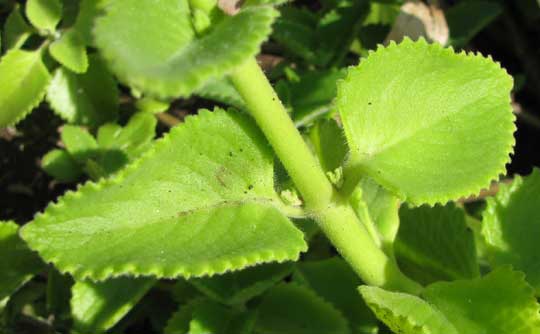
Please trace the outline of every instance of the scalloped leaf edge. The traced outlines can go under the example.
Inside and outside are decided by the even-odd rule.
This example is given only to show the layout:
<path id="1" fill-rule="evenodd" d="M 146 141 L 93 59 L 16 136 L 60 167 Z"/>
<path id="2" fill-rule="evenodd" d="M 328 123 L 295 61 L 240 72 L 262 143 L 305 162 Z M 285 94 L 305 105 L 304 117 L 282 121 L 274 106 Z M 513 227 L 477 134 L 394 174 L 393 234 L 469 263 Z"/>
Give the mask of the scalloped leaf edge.
<path id="1" fill-rule="evenodd" d="M 297 261 L 301 253 L 307 251 L 308 247 L 303 237 L 303 233 L 298 229 L 298 237 L 302 239 L 303 245 L 294 249 L 275 251 L 264 251 L 256 252 L 243 256 L 239 256 L 226 260 L 222 260 L 201 265 L 190 270 L 185 265 L 178 265 L 169 269 L 165 270 L 158 265 L 148 266 L 139 266 L 133 263 L 127 263 L 122 265 L 105 267 L 100 270 L 86 269 L 80 266 L 67 263 L 57 256 L 56 252 L 51 252 L 47 246 L 38 242 L 34 243 L 25 232 L 28 227 L 42 220 L 47 220 L 49 215 L 61 210 L 70 200 L 82 197 L 87 191 L 94 192 L 100 191 L 106 186 L 117 185 L 122 183 L 126 174 L 138 168 L 141 161 L 152 158 L 155 151 L 168 144 L 177 134 L 180 128 L 210 117 L 217 113 L 228 113 L 221 109 L 215 109 L 215 111 L 201 110 L 198 115 L 190 115 L 185 119 L 183 124 L 172 129 L 168 135 L 157 140 L 153 146 L 111 178 L 103 178 L 96 182 L 89 181 L 79 186 L 74 190 L 69 190 L 55 202 L 51 203 L 43 212 L 37 214 L 31 223 L 21 228 L 20 235 L 32 250 L 36 251 L 45 262 L 53 263 L 58 270 L 65 274 L 70 274 L 80 280 L 89 279 L 95 281 L 102 281 L 107 279 L 126 275 L 135 277 L 148 276 L 163 278 L 194 277 L 211 276 L 245 268 L 259 264 L 273 262 L 281 263 L 289 261 Z M 287 216 L 282 210 L 283 208 L 277 203 L 273 205 L 272 201 L 268 201 L 268 206 L 273 208 Z"/>
<path id="2" fill-rule="evenodd" d="M 389 184 L 376 175 L 369 175 L 377 182 L 389 191 L 402 199 L 415 206 L 419 206 L 425 204 L 432 207 L 437 204 L 444 205 L 449 202 L 478 195 L 483 190 L 488 189 L 492 182 L 498 180 L 500 176 L 506 174 L 506 165 L 510 163 L 516 141 L 514 137 L 517 127 L 515 123 L 516 119 L 511 106 L 511 96 L 508 94 L 508 106 L 507 110 L 512 126 L 504 129 L 511 139 L 506 145 L 504 150 L 505 154 L 498 163 L 499 165 L 493 172 L 469 187 L 452 192 L 446 193 L 446 196 L 430 197 L 408 197 L 393 186 Z M 346 78 L 337 81 L 338 86 L 336 98 L 336 108 L 340 109 L 338 101 L 342 99 L 340 86 L 351 82 L 351 72 L 357 70 L 368 62 L 373 61 L 373 57 L 389 51 L 392 51 L 399 46 L 405 46 L 417 44 L 427 48 L 436 49 L 442 53 L 454 58 L 465 57 L 472 59 L 479 60 L 504 72 L 505 76 L 510 82 L 510 90 L 513 85 L 513 78 L 506 69 L 501 66 L 500 62 L 494 61 L 490 55 L 485 56 L 478 52 L 467 52 L 463 50 L 457 53 L 452 46 L 444 47 L 437 43 L 429 43 L 422 37 L 415 41 L 406 36 L 399 44 L 392 40 L 387 46 L 378 43 L 377 50 L 369 50 L 368 55 L 358 66 L 348 66 Z"/>

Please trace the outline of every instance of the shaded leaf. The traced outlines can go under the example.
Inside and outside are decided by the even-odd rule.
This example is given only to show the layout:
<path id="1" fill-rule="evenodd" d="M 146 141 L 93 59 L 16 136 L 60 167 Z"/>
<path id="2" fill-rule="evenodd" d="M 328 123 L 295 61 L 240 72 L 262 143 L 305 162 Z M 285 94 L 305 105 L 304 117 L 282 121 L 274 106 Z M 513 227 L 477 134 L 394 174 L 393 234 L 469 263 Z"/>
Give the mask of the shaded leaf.
<path id="1" fill-rule="evenodd" d="M 75 329 L 83 333 L 89 333 L 102 332 L 112 327 L 133 308 L 136 303 L 140 300 L 155 283 L 155 279 L 144 278 L 122 277 L 101 282 L 81 281 L 76 282 L 72 289 L 71 310 Z"/>
<path id="2" fill-rule="evenodd" d="M 41 166 L 46 172 L 57 180 L 63 182 L 74 182 L 81 176 L 83 172 L 80 167 L 70 154 L 67 151 L 59 149 L 53 149 L 46 154 L 42 159 Z"/>
<path id="3" fill-rule="evenodd" d="M 350 324 L 352 333 L 371 333 L 378 327 L 376 319 L 363 300 L 360 295 L 353 293 L 362 282 L 356 274 L 344 260 L 337 257 L 332 258 L 320 261 L 307 261 L 298 263 L 296 268 L 294 277 L 296 281 L 307 285 L 326 301 L 329 302 L 345 316 Z"/>
<path id="4" fill-rule="evenodd" d="M 17 49 L 23 45 L 33 32 L 33 28 L 29 25 L 27 23 L 23 17 L 19 6 L 15 6 L 5 21 L 2 42 L 4 50 Z"/>
<path id="5" fill-rule="evenodd" d="M 338 334 L 348 334 L 350 332 L 346 319 L 330 304 L 323 300 L 307 287 L 294 284 L 282 284 L 271 289 L 264 297 L 258 310 L 259 314 L 256 324 L 256 332 L 263 334 L 272 334 L 276 333 L 287 334 L 325 334 L 329 333 Z"/>
<path id="6" fill-rule="evenodd" d="M 8 297 L 31 278 L 35 274 L 43 269 L 43 265 L 37 256 L 28 249 L 23 241 L 19 238 L 18 234 L 19 226 L 12 222 L 0 222 L 0 257 L 3 261 L 0 261 L 0 301 Z"/>
<path id="7" fill-rule="evenodd" d="M 479 269 L 477 261 L 473 232 L 467 227 L 464 211 L 452 204 L 444 206 L 410 208 L 403 205 L 400 210 L 400 224 L 398 236 L 395 242 L 395 251 L 398 262 L 403 271 L 414 279 L 427 285 L 436 281 L 472 278 L 479 276 Z"/>
<path id="8" fill-rule="evenodd" d="M 516 175 L 511 185 L 501 185 L 498 194 L 493 198 L 487 200 L 488 205 L 483 214 L 481 232 L 486 242 L 486 249 L 490 263 L 495 267 L 508 264 L 512 265 L 515 269 L 523 271 L 527 276 L 527 281 L 540 293 L 540 246 L 537 239 L 540 234 L 540 171 L 535 168 L 530 176 L 523 178 Z"/>
<path id="9" fill-rule="evenodd" d="M 450 32 L 450 44 L 458 48 L 464 47 L 474 36 L 499 16 L 502 11 L 501 5 L 496 2 L 488 1 L 476 0 L 474 1 L 470 1 L 460 2 L 447 10 L 446 14 Z"/>
<path id="10" fill-rule="evenodd" d="M 276 264 L 272 263 L 261 265 L 235 272 L 222 274 L 218 276 L 197 278 L 191 279 L 190 282 L 202 292 L 211 298 L 219 302 L 232 305 L 244 303 L 256 296 L 261 294 L 291 273 L 292 269 L 292 263 Z"/>

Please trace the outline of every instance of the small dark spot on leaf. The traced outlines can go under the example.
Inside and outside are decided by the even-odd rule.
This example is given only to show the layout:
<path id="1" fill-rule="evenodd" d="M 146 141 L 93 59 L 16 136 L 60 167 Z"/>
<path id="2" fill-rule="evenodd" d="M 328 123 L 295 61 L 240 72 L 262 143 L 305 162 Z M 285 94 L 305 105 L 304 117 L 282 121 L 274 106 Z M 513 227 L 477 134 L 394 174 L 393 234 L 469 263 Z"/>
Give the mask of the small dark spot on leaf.
<path id="1" fill-rule="evenodd" d="M 252 190 L 254 187 L 251 183 L 248 187 L 249 190 Z"/>
<path id="2" fill-rule="evenodd" d="M 231 151 L 229 151 L 229 156 L 232 157 L 233 157 L 233 152 Z"/>
<path id="3" fill-rule="evenodd" d="M 368 105 L 372 105 L 372 102 L 368 102 Z"/>

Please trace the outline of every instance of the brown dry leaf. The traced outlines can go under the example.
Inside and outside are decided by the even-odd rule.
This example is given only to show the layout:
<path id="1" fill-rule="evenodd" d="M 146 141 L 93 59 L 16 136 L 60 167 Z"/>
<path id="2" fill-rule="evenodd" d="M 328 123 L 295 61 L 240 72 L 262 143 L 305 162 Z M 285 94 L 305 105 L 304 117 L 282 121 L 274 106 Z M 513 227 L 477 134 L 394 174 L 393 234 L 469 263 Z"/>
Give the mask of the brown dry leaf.
<path id="1" fill-rule="evenodd" d="M 421 37 L 425 37 L 428 41 L 437 42 L 445 46 L 448 41 L 449 35 L 449 30 L 444 13 L 440 8 L 433 4 L 427 5 L 419 1 L 410 1 L 402 5 L 399 16 L 397 18 L 391 31 L 387 37 L 385 43 L 392 41 L 400 42 L 406 35 L 412 39 L 416 40 Z"/>

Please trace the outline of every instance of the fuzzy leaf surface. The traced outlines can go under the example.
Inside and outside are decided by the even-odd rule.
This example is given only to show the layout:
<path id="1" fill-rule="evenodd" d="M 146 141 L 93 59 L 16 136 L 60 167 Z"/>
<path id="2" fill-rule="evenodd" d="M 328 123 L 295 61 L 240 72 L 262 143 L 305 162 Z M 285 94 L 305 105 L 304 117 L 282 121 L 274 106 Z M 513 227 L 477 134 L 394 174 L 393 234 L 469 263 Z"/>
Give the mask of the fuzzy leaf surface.
<path id="1" fill-rule="evenodd" d="M 37 255 L 31 252 L 18 235 L 19 226 L 12 222 L 0 222 L 0 258 L 2 259 L 0 262 L 0 301 L 9 296 L 19 288 L 23 284 L 30 279 L 33 275 L 41 270 L 43 266 Z"/>
<path id="2" fill-rule="evenodd" d="M 15 49 L 10 51 L 1 58 L 0 63 L 0 96 L 0 127 L 13 125 L 24 118 L 29 112 L 41 102 L 47 86 L 50 80 L 49 72 L 43 63 L 40 51 L 26 51 Z"/>
<path id="3" fill-rule="evenodd" d="M 540 308 L 534 295 L 534 291 L 524 279 L 524 274 L 512 270 L 508 267 L 502 267 L 481 278 L 448 282 L 441 282 L 428 286 L 423 295 L 428 302 L 438 308 L 455 327 L 459 333 L 478 334 L 488 333 L 493 334 L 535 334 L 540 333 Z"/>
<path id="4" fill-rule="evenodd" d="M 512 78 L 492 60 L 478 55 L 457 54 L 436 44 L 428 44 L 424 39 L 416 42 L 407 39 L 398 45 L 391 43 L 387 48 L 381 47 L 349 72 L 347 78 L 338 85 L 337 107 L 340 112 L 351 153 L 349 164 L 353 174 L 367 174 L 381 184 L 413 204 L 444 202 L 477 193 L 504 172 L 514 143 L 513 134 L 515 127 L 510 101 Z"/>
<path id="5" fill-rule="evenodd" d="M 474 278 L 480 275 L 477 261 L 474 237 L 473 232 L 467 227 L 464 211 L 452 204 L 444 206 L 410 208 L 405 205 L 400 208 L 400 225 L 398 235 L 394 246 L 398 262 L 403 271 L 421 283 L 428 284 L 436 281 Z"/>
<path id="6" fill-rule="evenodd" d="M 263 136 L 252 121 L 243 115 L 216 111 L 189 118 L 186 123 L 173 129 L 169 135 L 159 141 L 141 158 L 113 177 L 97 183 L 88 183 L 75 192 L 68 193 L 22 229 L 23 238 L 48 261 L 52 262 L 62 271 L 71 273 L 78 279 L 89 277 L 99 280 L 124 274 L 152 275 L 160 277 L 197 276 L 217 274 L 264 262 L 295 260 L 306 247 L 303 235 L 278 209 L 281 204 L 273 188 L 273 155 Z"/>
<path id="7" fill-rule="evenodd" d="M 494 267 L 508 264 L 512 265 L 515 269 L 523 271 L 527 276 L 527 281 L 536 289 L 537 293 L 540 292 L 540 246 L 537 238 L 540 234 L 540 170 L 534 169 L 531 175 L 525 177 L 515 176 L 512 185 L 501 185 L 496 197 L 487 199 L 488 206 L 484 212 L 482 224 L 482 234 L 486 243 L 489 260 Z"/>
<path id="8" fill-rule="evenodd" d="M 70 123 L 83 125 L 96 126 L 115 119 L 118 111 L 118 96 L 119 94 L 116 82 L 102 60 L 95 56 L 90 56 L 88 70 L 83 74 L 76 74 L 62 67 L 57 69 L 55 73 L 48 89 L 46 99 L 57 114 Z"/>
<path id="9" fill-rule="evenodd" d="M 155 279 L 147 278 L 119 277 L 102 282 L 80 281 L 76 282 L 72 288 L 71 311 L 74 322 L 74 327 L 79 331 L 83 333 L 88 333 L 103 332 L 115 325 L 126 313 L 130 311 L 133 307 L 155 283 Z"/>
<path id="10" fill-rule="evenodd" d="M 269 36 L 271 25 L 277 13 L 271 6 L 247 8 L 236 15 L 225 17 L 218 22 L 206 33 L 200 37 L 196 37 L 192 24 L 188 1 L 142 0 L 134 2 L 129 0 L 119 0 L 106 6 L 106 15 L 97 19 L 95 32 L 96 42 L 115 73 L 122 80 L 138 90 L 160 97 L 169 97 L 188 96 L 201 87 L 210 79 L 218 79 L 259 52 L 259 45 Z M 144 22 L 135 26 L 133 22 Z M 159 34 L 161 38 L 155 38 Z"/>
<path id="11" fill-rule="evenodd" d="M 359 288 L 363 298 L 380 320 L 386 324 L 393 332 L 403 334 L 415 334 L 419 333 L 434 334 L 456 334 L 460 333 L 456 329 L 441 312 L 419 297 L 403 293 L 386 291 L 380 288 L 368 286 L 363 286 Z"/>
<path id="12" fill-rule="evenodd" d="M 333 305 L 329 304 L 307 287 L 294 284 L 282 284 L 273 288 L 264 296 L 259 309 L 259 313 L 256 325 L 256 332 L 262 334 L 326 334 L 330 333 L 337 334 L 348 334 L 350 331 L 346 320 L 341 313 L 336 310 Z"/>
<path id="13" fill-rule="evenodd" d="M 82 38 L 76 30 L 68 30 L 57 40 L 51 44 L 49 50 L 53 58 L 72 71 L 78 73 L 85 73 L 88 67 L 88 57 L 86 51 L 86 47 Z"/>
<path id="14" fill-rule="evenodd" d="M 26 15 L 34 27 L 50 31 L 54 31 L 61 18 L 62 12 L 62 4 L 60 0 L 28 0 L 26 4 Z"/>

